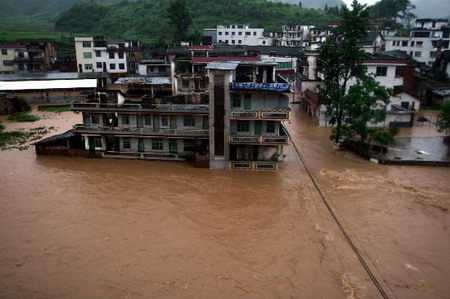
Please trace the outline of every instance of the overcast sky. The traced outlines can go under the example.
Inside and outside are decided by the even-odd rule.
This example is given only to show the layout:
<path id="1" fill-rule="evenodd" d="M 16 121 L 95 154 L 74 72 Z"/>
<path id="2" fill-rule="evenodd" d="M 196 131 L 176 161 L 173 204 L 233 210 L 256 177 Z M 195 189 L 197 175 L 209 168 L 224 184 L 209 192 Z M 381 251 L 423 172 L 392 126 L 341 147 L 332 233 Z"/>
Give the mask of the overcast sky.
<path id="1" fill-rule="evenodd" d="M 359 3 L 363 4 L 367 4 L 372 5 L 378 1 L 376 0 L 358 0 Z M 354 0 L 342 0 L 348 5 L 346 6 L 350 6 L 353 1 Z"/>

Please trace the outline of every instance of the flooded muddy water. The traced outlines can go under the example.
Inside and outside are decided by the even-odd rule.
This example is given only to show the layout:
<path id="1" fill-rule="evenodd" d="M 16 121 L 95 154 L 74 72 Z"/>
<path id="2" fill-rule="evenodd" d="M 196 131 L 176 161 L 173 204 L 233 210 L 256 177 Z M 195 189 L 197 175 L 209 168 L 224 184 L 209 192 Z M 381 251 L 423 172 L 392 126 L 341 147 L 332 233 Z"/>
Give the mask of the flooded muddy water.
<path id="1" fill-rule="evenodd" d="M 286 149 L 286 160 L 277 172 L 255 172 L 196 169 L 185 163 L 136 161 L 36 156 L 33 148 L 0 152 L 0 297 L 9 298 L 146 298 L 150 297 L 163 298 L 380 298 L 379 294 L 325 207 L 293 148 L 289 145 Z M 450 292 L 448 249 L 450 245 L 449 224 L 450 172 L 448 168 L 383 166 L 372 164 L 349 153 L 333 151 L 328 137 L 329 129 L 318 128 L 294 106 L 293 118 L 288 127 L 294 140 L 312 173 L 333 209 L 388 294 L 393 298 L 446 298 Z M 47 117 L 33 124 L 5 124 L 7 129 L 20 127 L 55 126 L 60 133 L 81 121 L 81 115 L 70 113 L 35 112 Z"/>

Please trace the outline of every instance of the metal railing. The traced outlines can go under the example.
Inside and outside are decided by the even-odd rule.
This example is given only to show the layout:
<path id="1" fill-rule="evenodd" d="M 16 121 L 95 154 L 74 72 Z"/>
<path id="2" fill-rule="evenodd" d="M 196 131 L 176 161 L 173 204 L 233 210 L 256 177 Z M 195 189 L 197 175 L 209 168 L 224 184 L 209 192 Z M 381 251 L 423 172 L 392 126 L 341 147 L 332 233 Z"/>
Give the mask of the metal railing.
<path id="1" fill-rule="evenodd" d="M 125 135 L 136 135 L 159 136 L 186 136 L 205 137 L 209 137 L 209 130 L 199 129 L 181 129 L 159 128 L 153 128 L 145 127 L 141 128 L 133 127 L 115 127 L 101 126 L 97 127 L 78 124 L 73 127 L 76 132 L 89 134 L 90 133 L 104 134 Z"/>
<path id="2" fill-rule="evenodd" d="M 186 112 L 208 114 L 209 110 L 209 106 L 202 104 L 136 104 L 129 104 L 95 103 L 81 103 L 73 102 L 70 106 L 71 110 L 76 111 L 101 111 L 114 112 L 118 111 L 137 112 L 151 111 L 158 112 L 164 111 L 165 112 Z"/>
<path id="3" fill-rule="evenodd" d="M 258 136 L 248 136 L 230 135 L 229 140 L 230 143 L 235 144 L 260 144 L 265 145 L 263 144 L 270 145 L 285 145 L 289 144 L 289 137 L 287 136 L 262 136 L 264 135 Z"/>
<path id="4" fill-rule="evenodd" d="M 250 110 L 232 109 L 230 117 L 232 119 L 245 119 L 250 120 L 254 119 L 267 120 L 290 120 L 290 109 L 274 109 L 260 109 Z"/>
<path id="5" fill-rule="evenodd" d="M 278 169 L 278 164 L 277 162 L 267 161 L 230 161 L 229 163 L 229 167 L 230 169 L 243 170 L 269 170 L 273 171 Z"/>

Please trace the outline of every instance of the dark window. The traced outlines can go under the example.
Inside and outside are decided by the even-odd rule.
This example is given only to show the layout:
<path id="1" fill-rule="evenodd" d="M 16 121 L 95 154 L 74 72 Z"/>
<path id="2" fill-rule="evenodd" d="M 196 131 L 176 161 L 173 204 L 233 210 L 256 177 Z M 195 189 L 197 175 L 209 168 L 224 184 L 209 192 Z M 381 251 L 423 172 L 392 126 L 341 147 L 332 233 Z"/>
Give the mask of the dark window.
<path id="1" fill-rule="evenodd" d="M 119 69 L 124 70 L 125 68 L 125 64 L 123 63 L 119 63 Z"/>
<path id="2" fill-rule="evenodd" d="M 248 132 L 250 131 L 249 122 L 250 121 L 237 121 L 237 131 L 240 132 Z"/>
<path id="3" fill-rule="evenodd" d="M 229 35 L 229 32 L 225 32 L 225 35 Z"/>
<path id="4" fill-rule="evenodd" d="M 99 124 L 99 116 L 95 114 L 92 114 L 91 117 L 91 123 L 94 124 Z"/>
<path id="5" fill-rule="evenodd" d="M 82 44 L 83 47 L 86 48 L 90 48 L 91 46 L 91 42 L 89 41 L 83 41 Z"/>
<path id="6" fill-rule="evenodd" d="M 268 121 L 266 127 L 266 132 L 269 133 L 275 133 L 275 122 L 273 121 Z"/>
<path id="7" fill-rule="evenodd" d="M 13 61 L 10 61 L 7 60 L 3 61 L 3 66 L 13 66 Z"/>
<path id="8" fill-rule="evenodd" d="M 131 124 L 130 123 L 130 120 L 129 115 L 122 115 L 122 124 L 127 125 Z"/>
<path id="9" fill-rule="evenodd" d="M 130 149 L 131 147 L 130 139 L 128 138 L 123 138 L 123 148 L 126 149 Z"/>
<path id="10" fill-rule="evenodd" d="M 242 34 L 241 30 L 239 33 L 238 31 L 238 35 L 242 35 Z"/>
<path id="11" fill-rule="evenodd" d="M 159 66 L 158 68 L 158 72 L 165 72 L 166 71 L 166 67 L 164 66 Z"/>
<path id="12" fill-rule="evenodd" d="M 110 64 L 110 68 L 111 70 L 115 70 L 116 69 L 116 65 L 114 64 Z"/>
<path id="13" fill-rule="evenodd" d="M 118 58 L 121 59 L 125 58 L 124 57 L 124 53 L 123 52 L 119 52 L 118 54 Z"/>
<path id="14" fill-rule="evenodd" d="M 195 141 L 194 139 L 183 139 L 183 151 L 185 152 L 189 152 L 194 151 Z"/>
<path id="15" fill-rule="evenodd" d="M 218 32 L 218 35 L 222 35 L 222 32 Z"/>
<path id="16" fill-rule="evenodd" d="M 96 65 L 97 68 L 102 68 L 102 62 L 97 62 Z"/>
<path id="17" fill-rule="evenodd" d="M 233 95 L 232 93 L 231 97 L 232 95 L 232 108 L 240 108 L 241 106 L 241 100 L 240 95 Z"/>
<path id="18" fill-rule="evenodd" d="M 164 149 L 163 144 L 163 140 L 161 139 L 152 139 L 152 149 L 155 150 L 162 150 Z"/>
<path id="19" fill-rule="evenodd" d="M 387 67 L 377 67 L 376 70 L 376 76 L 379 77 L 385 77 L 387 74 Z"/>
<path id="20" fill-rule="evenodd" d="M 109 54 L 109 58 L 112 59 L 114 59 L 115 55 L 115 53 L 114 52 L 110 52 Z"/>
<path id="21" fill-rule="evenodd" d="M 94 146 L 97 148 L 101 148 L 102 146 L 102 141 L 101 137 L 94 137 Z"/>
<path id="22" fill-rule="evenodd" d="M 24 52 L 18 52 L 18 57 L 20 58 L 24 58 Z"/>
<path id="23" fill-rule="evenodd" d="M 3 49 L 1 50 L 2 54 L 3 55 L 7 55 L 7 49 Z"/>
<path id="24" fill-rule="evenodd" d="M 152 120 L 151 115 L 145 115 L 144 120 L 145 125 L 147 126 L 151 126 L 152 124 Z"/>
<path id="25" fill-rule="evenodd" d="M 253 35 L 256 36 L 257 34 L 257 32 L 253 32 Z"/>
<path id="26" fill-rule="evenodd" d="M 251 34 L 251 32 L 246 32 L 246 36 L 250 36 Z"/>
<path id="27" fill-rule="evenodd" d="M 195 118 L 192 116 L 184 116 L 184 126 L 187 127 L 195 127 Z"/>
<path id="28" fill-rule="evenodd" d="M 96 50 L 95 52 L 96 56 L 97 57 L 101 57 L 101 51 Z"/>
<path id="29" fill-rule="evenodd" d="M 408 45 L 408 41 L 402 41 L 402 45 L 401 46 L 403 47 L 407 47 Z"/>

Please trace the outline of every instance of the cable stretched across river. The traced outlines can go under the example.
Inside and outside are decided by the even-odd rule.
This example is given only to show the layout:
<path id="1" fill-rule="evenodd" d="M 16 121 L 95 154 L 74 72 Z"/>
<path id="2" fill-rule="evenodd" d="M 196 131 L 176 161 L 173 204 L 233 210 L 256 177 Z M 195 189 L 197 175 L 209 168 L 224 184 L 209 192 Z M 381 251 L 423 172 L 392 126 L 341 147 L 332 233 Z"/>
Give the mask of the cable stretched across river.
<path id="1" fill-rule="evenodd" d="M 291 136 L 291 142 L 306 171 L 314 186 L 320 195 L 321 199 L 324 204 L 342 233 L 361 264 L 378 290 L 383 298 L 388 299 L 389 297 L 377 279 L 353 242 L 343 226 L 332 209 L 330 205 L 316 182 L 312 174 L 306 164 L 296 145 Z"/>

